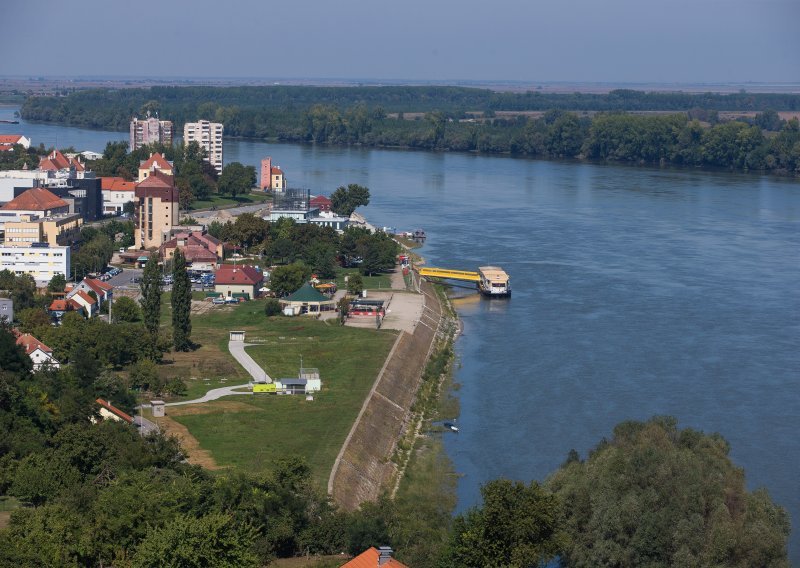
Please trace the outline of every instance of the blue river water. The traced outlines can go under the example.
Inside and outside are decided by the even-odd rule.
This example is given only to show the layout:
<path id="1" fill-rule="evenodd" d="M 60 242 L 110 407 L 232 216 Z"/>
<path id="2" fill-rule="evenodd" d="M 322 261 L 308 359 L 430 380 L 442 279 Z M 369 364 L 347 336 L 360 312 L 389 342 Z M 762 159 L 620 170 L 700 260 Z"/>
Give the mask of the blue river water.
<path id="1" fill-rule="evenodd" d="M 773 499 L 789 511 L 795 525 L 800 521 L 800 261 L 800 182 L 756 175 L 566 163 L 468 155 L 324 147 L 226 140 L 225 160 L 255 165 L 268 154 L 286 172 L 290 185 L 328 194 L 341 184 L 358 183 L 369 186 L 373 200 L 362 212 L 375 224 L 407 229 L 425 228 L 429 238 L 421 253 L 434 265 L 465 269 L 487 264 L 501 264 L 512 277 L 513 295 L 509 300 L 484 300 L 464 289 L 455 302 L 465 330 L 456 345 L 461 364 L 456 373 L 461 410 L 458 435 L 446 435 L 445 447 L 460 477 L 458 486 L 459 510 L 479 502 L 479 485 L 495 477 L 543 480 L 561 464 L 572 447 L 584 455 L 622 421 L 669 413 L 683 426 L 722 434 L 731 444 L 731 458 L 746 471 L 748 488 L 767 487 Z M 0 133 L 22 132 L 38 142 L 102 151 L 107 139 L 126 139 L 126 133 L 108 133 L 36 124 L 0 125 Z M 790 547 L 791 560 L 800 566 L 800 531 L 793 530 Z M 0 118 L 8 118 L 12 109 L 0 108 Z"/>

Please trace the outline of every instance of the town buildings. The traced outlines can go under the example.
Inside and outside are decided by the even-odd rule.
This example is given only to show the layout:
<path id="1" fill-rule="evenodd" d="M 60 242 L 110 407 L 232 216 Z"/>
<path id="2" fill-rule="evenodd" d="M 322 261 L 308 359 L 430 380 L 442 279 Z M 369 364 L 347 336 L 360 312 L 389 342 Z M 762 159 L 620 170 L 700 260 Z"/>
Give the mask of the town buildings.
<path id="1" fill-rule="evenodd" d="M 103 199 L 103 212 L 106 214 L 121 214 L 127 204 L 135 201 L 135 187 L 136 183 L 127 181 L 120 177 L 101 177 L 101 188 Z"/>
<path id="2" fill-rule="evenodd" d="M 255 299 L 258 295 L 259 289 L 263 280 L 263 275 L 254 266 L 225 264 L 220 266 L 215 275 L 215 292 L 229 298 L 238 298 Z"/>
<path id="3" fill-rule="evenodd" d="M 271 157 L 267 157 L 261 160 L 261 166 L 260 189 L 263 191 L 275 191 L 282 192 L 286 190 L 287 186 L 287 182 L 284 173 L 280 167 L 272 165 Z"/>
<path id="4" fill-rule="evenodd" d="M 0 298 L 0 322 L 4 321 L 10 324 L 14 318 L 13 305 L 13 301 L 9 298 Z"/>
<path id="5" fill-rule="evenodd" d="M 67 299 L 76 299 L 82 295 L 92 300 L 96 297 L 96 302 L 98 311 L 106 303 L 112 301 L 113 295 L 113 286 L 99 279 L 86 277 L 80 282 L 74 285 L 69 284 L 66 296 Z M 80 303 L 85 306 L 85 302 L 78 302 Z M 93 315 L 87 311 L 87 315 Z"/>
<path id="6" fill-rule="evenodd" d="M 31 140 L 23 135 L 12 134 L 10 135 L 0 135 L 0 151 L 8 151 L 13 150 L 13 146 L 18 144 L 22 146 L 26 149 L 29 149 L 31 144 Z"/>
<path id="7" fill-rule="evenodd" d="M 53 357 L 53 350 L 44 344 L 29 333 L 19 334 L 17 331 L 17 337 L 16 344 L 22 347 L 27 355 L 33 360 L 33 371 L 36 372 L 48 368 L 60 369 L 60 363 Z"/>
<path id="8" fill-rule="evenodd" d="M 173 136 L 173 125 L 172 121 L 164 120 L 159 120 L 158 117 L 151 117 L 149 111 L 147 117 L 141 121 L 135 116 L 130 123 L 129 151 L 133 151 L 145 145 L 159 143 L 168 146 L 172 144 Z"/>
<path id="9" fill-rule="evenodd" d="M 290 218 L 299 224 L 314 224 L 324 227 L 330 227 L 339 232 L 343 231 L 349 224 L 349 218 L 335 215 L 330 209 L 330 200 L 326 198 L 314 198 L 329 209 L 325 212 L 314 206 L 308 190 L 288 189 L 281 196 L 277 195 L 268 219 L 272 223 L 284 218 Z"/>
<path id="10" fill-rule="evenodd" d="M 46 243 L 35 243 L 28 246 L 0 246 L 0 270 L 8 269 L 17 275 L 30 274 L 39 285 L 46 285 L 57 273 L 68 277 L 71 268 L 70 261 L 70 246 L 51 246 Z"/>
<path id="11" fill-rule="evenodd" d="M 206 271 L 213 271 L 222 259 L 224 253 L 223 248 L 223 243 L 209 234 L 198 231 L 176 233 L 173 238 L 162 245 L 159 250 L 161 258 L 166 261 L 174 256 L 176 250 L 180 249 L 186 260 L 193 270 Z"/>
<path id="12" fill-rule="evenodd" d="M 158 248 L 167 241 L 172 227 L 178 224 L 179 216 L 179 193 L 174 183 L 173 177 L 155 169 L 149 174 L 147 178 L 137 184 L 135 189 L 136 205 L 136 218 L 135 245 L 137 249 Z"/>
<path id="13" fill-rule="evenodd" d="M 141 162 L 138 169 L 138 182 L 142 181 L 154 171 L 158 170 L 167 175 L 174 176 L 174 170 L 173 163 L 165 159 L 163 155 L 159 153 L 152 153 L 148 159 Z"/>
<path id="14" fill-rule="evenodd" d="M 223 168 L 223 124 L 210 122 L 206 120 L 201 120 L 197 122 L 189 123 L 184 124 L 184 143 L 187 145 L 193 141 L 198 143 L 200 147 L 206 151 L 207 159 L 219 174 Z"/>
<path id="15" fill-rule="evenodd" d="M 80 215 L 72 213 L 63 214 L 40 217 L 36 215 L 26 214 L 20 215 L 18 220 L 4 222 L 5 244 L 15 246 L 30 246 L 34 243 L 47 243 L 52 246 L 69 246 L 79 240 L 82 221 Z"/>

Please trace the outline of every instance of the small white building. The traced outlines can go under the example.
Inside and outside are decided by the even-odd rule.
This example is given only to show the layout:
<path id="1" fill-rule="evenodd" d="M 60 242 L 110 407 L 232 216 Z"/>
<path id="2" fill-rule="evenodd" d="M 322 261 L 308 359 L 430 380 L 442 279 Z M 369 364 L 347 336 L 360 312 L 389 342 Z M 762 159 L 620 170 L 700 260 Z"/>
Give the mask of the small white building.
<path id="1" fill-rule="evenodd" d="M 70 246 L 50 246 L 46 243 L 34 243 L 30 246 L 0 246 L 0 270 L 7 269 L 17 275 L 30 274 L 37 283 L 48 283 L 57 274 L 68 276 L 71 268 L 70 259 Z"/>
<path id="2" fill-rule="evenodd" d="M 31 335 L 31 334 L 25 333 L 17 336 L 16 343 L 24 349 L 26 354 L 30 357 L 33 363 L 33 370 L 36 372 L 48 367 L 56 369 L 60 369 L 60 364 L 53 356 L 53 350 Z"/>

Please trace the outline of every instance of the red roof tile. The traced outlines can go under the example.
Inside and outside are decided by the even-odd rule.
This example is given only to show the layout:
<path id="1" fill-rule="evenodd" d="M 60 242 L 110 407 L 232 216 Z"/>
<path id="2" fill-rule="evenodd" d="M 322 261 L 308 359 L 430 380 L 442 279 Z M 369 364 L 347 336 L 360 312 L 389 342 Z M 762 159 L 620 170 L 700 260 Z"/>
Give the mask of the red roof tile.
<path id="1" fill-rule="evenodd" d="M 7 210 L 44 211 L 57 208 L 68 207 L 66 202 L 46 189 L 40 188 L 32 188 L 27 190 L 11 201 L 0 207 L 1 210 Z"/>
<path id="2" fill-rule="evenodd" d="M 84 278 L 84 282 L 99 296 L 108 291 L 113 290 L 113 286 L 102 281 L 98 279 Z"/>
<path id="3" fill-rule="evenodd" d="M 135 189 L 136 183 L 131 181 L 127 181 L 120 177 L 101 177 L 101 189 L 109 191 L 134 191 Z"/>
<path id="4" fill-rule="evenodd" d="M 23 333 L 17 339 L 16 344 L 23 347 L 27 355 L 29 355 L 37 349 L 39 349 L 48 354 L 52 354 L 52 349 L 47 346 L 37 339 L 28 333 Z"/>
<path id="5" fill-rule="evenodd" d="M 49 307 L 49 311 L 67 311 L 69 308 L 69 302 L 65 299 L 57 299 L 53 301 Z"/>
<path id="6" fill-rule="evenodd" d="M 39 169 L 44 170 L 56 171 L 69 168 L 70 162 L 60 151 L 55 150 L 45 158 L 40 159 Z"/>
<path id="7" fill-rule="evenodd" d="M 259 283 L 263 280 L 263 275 L 253 267 L 249 266 L 221 265 L 215 275 L 215 283 L 219 285 L 244 284 L 249 285 L 255 285 Z"/>
<path id="8" fill-rule="evenodd" d="M 17 134 L 13 135 L 0 135 L 0 144 L 11 144 L 9 145 L 17 144 L 22 137 L 22 135 Z"/>
<path id="9" fill-rule="evenodd" d="M 378 568 L 379 553 L 377 549 L 373 547 L 360 554 L 344 564 L 341 568 Z M 383 566 L 389 568 L 408 568 L 406 565 L 392 558 L 382 565 Z"/>
<path id="10" fill-rule="evenodd" d="M 173 165 L 168 161 L 159 153 L 153 153 L 148 160 L 140 162 L 139 169 L 144 169 L 151 170 L 154 166 L 158 169 L 163 170 L 173 170 Z"/>
<path id="11" fill-rule="evenodd" d="M 271 167 L 271 174 L 274 175 L 283 175 L 283 172 L 280 167 Z"/>
<path id="12" fill-rule="evenodd" d="M 78 290 L 73 297 L 74 299 L 74 296 L 78 296 L 81 298 L 90 305 L 95 304 L 96 300 L 82 290 Z"/>
<path id="13" fill-rule="evenodd" d="M 95 401 L 105 409 L 119 417 L 123 420 L 128 423 L 133 423 L 133 418 L 129 415 L 121 410 L 115 407 L 109 402 L 99 398 Z"/>
<path id="14" fill-rule="evenodd" d="M 135 193 L 136 197 L 157 197 L 164 201 L 178 202 L 179 194 L 178 190 L 175 186 L 173 176 L 164 173 L 159 170 L 156 170 L 141 182 L 137 183 Z"/>

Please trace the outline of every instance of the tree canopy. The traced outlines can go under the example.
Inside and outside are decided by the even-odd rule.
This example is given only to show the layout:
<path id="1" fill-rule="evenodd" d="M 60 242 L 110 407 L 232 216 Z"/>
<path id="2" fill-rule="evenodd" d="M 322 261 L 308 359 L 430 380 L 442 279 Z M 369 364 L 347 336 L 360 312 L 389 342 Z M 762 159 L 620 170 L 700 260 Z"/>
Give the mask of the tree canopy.
<path id="1" fill-rule="evenodd" d="M 731 463 L 728 443 L 718 434 L 707 435 L 691 429 L 678 429 L 674 418 L 658 417 L 645 422 L 623 422 L 616 427 L 611 440 L 601 442 L 584 462 L 574 457 L 548 480 L 547 486 L 565 505 L 565 530 L 569 538 L 562 555 L 563 564 L 570 567 L 609 566 L 787 566 L 787 541 L 790 527 L 787 513 L 772 502 L 764 490 L 746 491 L 744 471 Z"/>
<path id="2" fill-rule="evenodd" d="M 336 189 L 331 196 L 331 208 L 336 214 L 348 217 L 360 206 L 365 206 L 369 204 L 370 193 L 368 188 L 357 184 L 349 184 L 346 186 L 341 186 Z"/>

